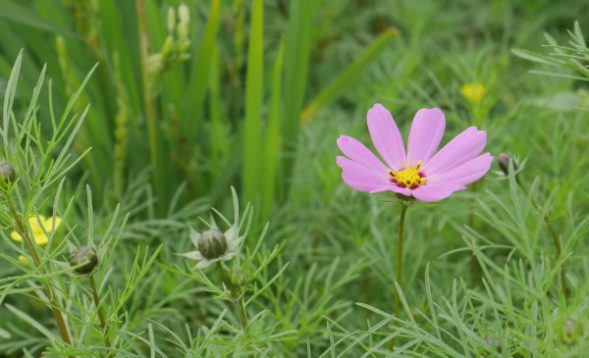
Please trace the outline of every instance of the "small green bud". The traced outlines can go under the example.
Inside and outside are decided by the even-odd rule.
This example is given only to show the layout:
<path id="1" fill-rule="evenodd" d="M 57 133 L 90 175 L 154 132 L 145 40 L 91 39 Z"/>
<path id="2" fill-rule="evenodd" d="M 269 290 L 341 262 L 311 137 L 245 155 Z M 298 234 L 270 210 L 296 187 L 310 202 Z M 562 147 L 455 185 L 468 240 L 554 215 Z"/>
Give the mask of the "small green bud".
<path id="1" fill-rule="evenodd" d="M 184 25 L 187 25 L 190 19 L 190 11 L 188 7 L 188 6 L 183 3 L 178 7 L 178 10 L 179 22 Z"/>
<path id="2" fill-rule="evenodd" d="M 569 318 L 564 320 L 562 324 L 561 334 L 561 338 L 564 342 L 568 344 L 572 344 L 582 336 L 584 331 L 583 326 L 579 321 L 578 323 L 575 319 Z"/>
<path id="3" fill-rule="evenodd" d="M 513 169 L 517 172 L 518 168 L 517 164 L 512 157 L 505 153 L 501 153 L 500 155 L 499 153 L 498 159 L 497 159 L 499 167 L 503 173 L 507 176 L 509 175 L 510 168 L 509 167 L 511 161 L 513 164 Z"/>
<path id="4" fill-rule="evenodd" d="M 9 164 L 5 162 L 1 163 L 0 164 L 0 176 L 4 182 L 9 182 L 11 183 L 15 181 L 17 176 L 15 171 L 13 167 Z"/>
<path id="5" fill-rule="evenodd" d="M 87 245 L 83 245 L 74 250 L 71 254 L 69 258 L 69 263 L 74 267 L 76 267 L 75 271 L 79 274 L 88 274 L 96 267 L 98 263 L 98 259 L 96 251 L 93 247 Z"/>
<path id="6" fill-rule="evenodd" d="M 178 9 L 178 13 L 179 21 L 176 29 L 179 40 L 188 40 L 188 29 L 190 18 L 190 13 L 189 9 L 185 4 L 181 4 Z"/>
<path id="7" fill-rule="evenodd" d="M 221 231 L 215 229 L 211 229 L 206 231 L 201 234 L 198 240 L 198 249 L 202 256 L 209 260 L 218 258 L 222 256 L 226 253 L 228 245 L 227 246 L 227 241 L 224 235 Z"/>
<path id="8" fill-rule="evenodd" d="M 169 8 L 168 10 L 167 17 L 167 25 L 168 33 L 173 33 L 174 29 L 176 25 L 176 16 L 175 12 L 173 8 Z"/>

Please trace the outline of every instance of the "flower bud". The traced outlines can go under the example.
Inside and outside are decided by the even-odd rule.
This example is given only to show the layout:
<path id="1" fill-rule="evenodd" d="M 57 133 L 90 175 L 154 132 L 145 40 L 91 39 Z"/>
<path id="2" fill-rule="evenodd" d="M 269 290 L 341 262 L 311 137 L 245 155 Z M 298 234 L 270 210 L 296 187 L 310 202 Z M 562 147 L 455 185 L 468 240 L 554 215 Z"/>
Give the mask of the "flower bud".
<path id="1" fill-rule="evenodd" d="M 167 17 L 167 25 L 168 33 L 173 33 L 174 29 L 176 25 L 176 16 L 175 12 L 173 8 L 169 8 L 168 10 Z"/>
<path id="2" fill-rule="evenodd" d="M 507 176 L 509 175 L 510 165 L 511 161 L 513 165 L 513 169 L 517 172 L 518 168 L 517 164 L 513 159 L 512 157 L 505 153 L 501 153 L 498 157 L 498 163 L 499 167 L 503 173 Z"/>
<path id="3" fill-rule="evenodd" d="M 14 182 L 16 179 L 16 172 L 13 167 L 9 164 L 5 162 L 1 163 L 0 164 L 0 176 L 4 182 Z"/>
<path id="4" fill-rule="evenodd" d="M 460 94 L 469 102 L 474 105 L 479 104 L 483 98 L 485 93 L 485 88 L 483 84 L 479 82 L 472 82 L 463 84 L 460 88 Z"/>
<path id="5" fill-rule="evenodd" d="M 181 4 L 178 9 L 178 13 L 179 21 L 177 27 L 177 35 L 180 40 L 188 40 L 188 29 L 190 17 L 190 13 L 189 9 L 185 4 Z"/>
<path id="6" fill-rule="evenodd" d="M 98 259 L 96 251 L 93 247 L 87 245 L 83 245 L 75 249 L 71 254 L 69 258 L 69 264 L 75 267 L 75 272 L 79 274 L 88 274 L 96 267 L 98 263 Z"/>
<path id="7" fill-rule="evenodd" d="M 209 260 L 218 258 L 222 256 L 226 253 L 227 249 L 227 241 L 223 233 L 216 229 L 212 229 L 206 231 L 201 234 L 198 240 L 198 249 L 202 256 Z"/>
<path id="8" fill-rule="evenodd" d="M 178 10 L 179 22 L 184 25 L 187 25 L 189 21 L 190 17 L 190 11 L 188 7 L 188 6 L 183 3 L 178 7 Z"/>

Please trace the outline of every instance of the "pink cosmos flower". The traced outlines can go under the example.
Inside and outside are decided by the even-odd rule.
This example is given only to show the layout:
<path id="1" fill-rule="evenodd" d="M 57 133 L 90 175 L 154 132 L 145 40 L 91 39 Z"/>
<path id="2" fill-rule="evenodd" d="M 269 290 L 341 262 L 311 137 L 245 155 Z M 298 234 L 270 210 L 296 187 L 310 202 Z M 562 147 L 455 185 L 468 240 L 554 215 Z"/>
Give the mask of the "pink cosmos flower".
<path id="1" fill-rule="evenodd" d="M 365 146 L 354 138 L 342 135 L 337 140 L 338 147 L 346 157 L 338 155 L 337 164 L 342 170 L 342 179 L 350 187 L 357 190 L 372 193 L 389 191 L 426 202 L 435 202 L 446 198 L 456 191 L 464 190 L 465 186 L 481 178 L 490 168 L 493 158 L 489 153 L 481 154 L 486 144 L 486 132 L 473 127 L 469 127 L 446 144 L 441 150 L 437 151 L 445 129 L 445 118 L 443 112 L 437 108 L 419 110 L 414 117 L 408 138 L 406 152 L 402 138 L 394 120 L 388 110 L 380 104 L 376 104 L 367 112 L 367 125 L 374 146 L 384 162 L 379 159 Z"/>

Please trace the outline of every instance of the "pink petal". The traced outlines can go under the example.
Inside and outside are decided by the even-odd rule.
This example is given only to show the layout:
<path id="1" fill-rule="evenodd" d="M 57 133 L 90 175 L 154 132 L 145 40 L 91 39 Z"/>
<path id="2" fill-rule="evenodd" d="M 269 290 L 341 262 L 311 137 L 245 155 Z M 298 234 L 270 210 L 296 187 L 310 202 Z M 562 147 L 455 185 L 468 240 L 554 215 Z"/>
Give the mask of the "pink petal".
<path id="1" fill-rule="evenodd" d="M 470 127 L 455 137 L 449 142 L 425 164 L 423 170 L 426 175 L 434 175 L 449 170 L 466 162 L 478 156 L 482 151 L 486 144 L 486 131 L 478 131 L 476 127 Z"/>
<path id="2" fill-rule="evenodd" d="M 337 164 L 342 170 L 342 178 L 345 183 L 352 188 L 360 191 L 369 192 L 373 192 L 384 191 L 387 185 L 389 185 L 388 178 L 386 171 L 381 172 L 341 156 L 338 156 L 336 160 Z"/>
<path id="3" fill-rule="evenodd" d="M 385 161 L 390 168 L 397 170 L 402 168 L 405 162 L 405 151 L 403 141 L 399 131 L 393 118 L 387 109 L 383 106 L 379 104 L 375 104 L 367 113 L 367 124 L 372 141 L 376 149 L 380 155 Z"/>
<path id="4" fill-rule="evenodd" d="M 388 168 L 368 149 L 361 143 L 355 139 L 349 136 L 341 135 L 337 140 L 337 144 L 342 153 L 352 160 L 365 166 L 378 171 L 386 173 Z"/>
<path id="5" fill-rule="evenodd" d="M 448 197 L 453 193 L 460 190 L 464 190 L 464 186 L 456 184 L 450 183 L 436 183 L 438 184 L 426 185 L 418 188 L 412 191 L 412 195 L 418 200 L 425 202 L 434 202 L 442 200 Z"/>
<path id="6" fill-rule="evenodd" d="M 443 184 L 455 184 L 464 186 L 473 182 L 479 179 L 489 170 L 493 160 L 493 158 L 488 152 L 480 156 L 441 174 L 433 175 L 427 178 L 426 184 L 431 183 L 432 185 Z"/>
<path id="7" fill-rule="evenodd" d="M 426 163 L 436 151 L 441 140 L 445 129 L 445 118 L 443 113 L 439 108 L 427 109 L 419 109 L 413 120 L 408 139 L 407 150 L 407 158 L 412 166 L 416 166 L 419 160 Z"/>
<path id="8" fill-rule="evenodd" d="M 402 188 L 393 184 L 388 184 L 388 185 L 381 187 L 371 191 L 370 193 L 377 193 L 385 191 L 391 191 L 395 193 L 401 194 L 405 196 L 411 196 L 411 190 L 407 188 Z"/>

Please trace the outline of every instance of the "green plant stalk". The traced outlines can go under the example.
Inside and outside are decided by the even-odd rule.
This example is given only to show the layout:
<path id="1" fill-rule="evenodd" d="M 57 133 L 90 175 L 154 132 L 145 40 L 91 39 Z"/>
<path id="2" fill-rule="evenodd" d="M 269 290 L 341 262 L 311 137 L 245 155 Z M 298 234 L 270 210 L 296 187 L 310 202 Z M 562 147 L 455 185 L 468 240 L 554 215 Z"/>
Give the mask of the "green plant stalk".
<path id="1" fill-rule="evenodd" d="M 267 123 L 263 141 L 263 163 L 262 196 L 262 209 L 263 217 L 268 217 L 272 208 L 273 203 L 276 197 L 276 191 L 278 179 L 278 172 L 280 156 L 280 143 L 281 137 L 280 128 L 282 97 L 282 75 L 284 42 L 282 42 L 277 53 L 272 71 L 271 90 L 270 103 Z"/>
<path id="2" fill-rule="evenodd" d="M 559 236 L 552 225 L 548 214 L 544 214 L 540 206 L 524 187 L 518 177 L 516 175 L 516 183 L 524 193 L 529 198 L 532 205 L 542 216 L 543 221 L 547 228 L 554 245 L 555 249 L 555 255 L 554 259 L 556 263 L 561 258 L 562 252 L 562 244 Z M 565 299 L 567 298 L 569 293 L 569 289 L 566 280 L 566 267 L 563 262 L 560 268 L 559 273 L 561 284 L 561 289 Z"/>
<path id="3" fill-rule="evenodd" d="M 209 83 L 206 79 L 210 78 L 211 67 L 216 58 L 215 52 L 216 44 L 215 42 L 221 17 L 220 10 L 221 4 L 221 0 L 212 0 L 209 11 L 209 15 L 206 22 L 203 34 L 194 59 L 192 65 L 193 70 L 189 82 L 188 87 L 185 92 L 185 112 L 187 115 L 182 120 L 182 129 L 186 132 L 182 133 L 187 136 L 190 144 L 194 144 L 196 134 L 204 118 L 204 105 L 207 89 Z"/>
<path id="4" fill-rule="evenodd" d="M 405 220 L 408 207 L 407 203 L 401 201 L 401 211 L 398 224 L 397 234 L 396 257 L 396 278 L 395 280 L 398 286 L 401 287 L 403 260 L 404 228 L 405 224 Z M 393 305 L 393 316 L 398 318 L 401 304 L 400 303 L 400 296 L 395 285 L 395 291 Z M 393 350 L 395 345 L 395 341 L 394 336 L 390 342 L 389 348 Z"/>
<path id="5" fill-rule="evenodd" d="M 152 87 L 152 81 L 148 70 L 149 48 L 149 39 L 145 21 L 144 9 L 142 0 L 136 0 L 135 5 L 137 17 L 138 30 L 140 38 L 140 55 L 141 71 L 143 83 L 143 93 L 146 119 L 150 152 L 152 175 L 155 193 L 160 200 L 163 199 L 163 184 L 162 179 L 163 172 L 159 162 L 158 139 L 157 133 L 155 105 L 153 101 L 153 96 L 151 91 Z M 162 212 L 164 207 L 160 201 L 159 206 Z"/>
<path id="6" fill-rule="evenodd" d="M 241 288 L 237 287 L 232 281 L 227 271 L 221 262 L 219 262 L 218 266 L 220 274 L 222 280 L 229 290 L 233 302 L 239 318 L 242 328 L 246 328 L 248 326 L 248 322 L 247 313 L 245 308 L 245 304 L 241 292 Z"/>
<path id="7" fill-rule="evenodd" d="M 469 256 L 469 261 L 472 281 L 475 282 L 479 276 L 481 269 L 479 264 L 473 252 Z M 467 222 L 467 227 L 474 230 L 474 209 L 469 211 Z M 473 195 L 477 193 L 479 189 L 477 181 L 471 185 L 470 190 Z M 474 201 L 471 201 L 471 205 L 474 204 Z"/>
<path id="8" fill-rule="evenodd" d="M 19 232 L 31 256 L 35 266 L 43 275 L 46 273 L 42 265 L 34 244 L 29 236 L 25 225 L 18 214 L 14 203 L 9 193 L 10 192 L 5 192 L 5 197 L 11 214 L 15 222 L 17 231 Z M 65 320 L 61 311 L 58 307 L 57 301 L 50 286 L 48 285 L 42 284 L 42 289 L 49 302 L 51 310 L 55 320 L 59 332 L 62 339 L 66 344 L 71 346 L 71 341 Z"/>
<path id="9" fill-rule="evenodd" d="M 398 226 L 397 238 L 396 253 L 396 281 L 399 286 L 401 286 L 403 259 L 404 230 L 406 214 L 408 207 L 407 203 L 402 203 L 401 211 Z M 400 307 L 400 300 L 398 292 L 395 289 L 395 295 L 393 311 L 394 316 L 398 316 Z"/>
<path id="10" fill-rule="evenodd" d="M 104 343 L 107 348 L 111 347 L 110 339 L 109 335 L 108 326 L 103 314 L 102 309 L 100 306 L 100 300 L 93 275 L 91 272 L 88 276 L 90 287 L 96 309 L 99 320 L 99 325 L 101 329 L 104 339 Z M 110 351 L 108 355 L 110 357 Z"/>
<path id="11" fill-rule="evenodd" d="M 263 54 L 263 0 L 256 0 L 252 2 L 252 10 L 247 61 L 245 104 L 245 115 L 243 131 L 243 165 L 242 169 L 243 191 L 246 200 L 254 201 L 260 192 L 261 181 L 259 175 L 261 167 L 259 156 L 261 152 L 262 146 L 260 142 L 261 128 L 261 118 L 262 114 L 264 73 Z"/>

